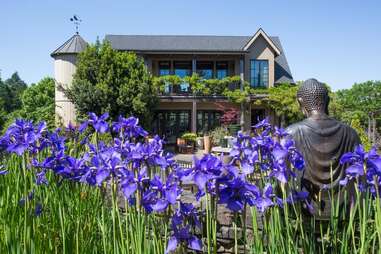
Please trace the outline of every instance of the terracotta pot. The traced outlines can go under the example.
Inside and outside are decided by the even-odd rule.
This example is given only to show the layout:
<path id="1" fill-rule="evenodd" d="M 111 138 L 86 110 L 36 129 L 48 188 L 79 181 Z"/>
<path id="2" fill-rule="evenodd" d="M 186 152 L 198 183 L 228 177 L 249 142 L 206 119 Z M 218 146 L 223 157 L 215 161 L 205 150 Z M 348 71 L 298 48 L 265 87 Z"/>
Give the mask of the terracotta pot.
<path id="1" fill-rule="evenodd" d="M 212 146 L 212 141 L 210 136 L 204 136 L 204 152 L 205 154 L 209 154 L 211 150 Z"/>

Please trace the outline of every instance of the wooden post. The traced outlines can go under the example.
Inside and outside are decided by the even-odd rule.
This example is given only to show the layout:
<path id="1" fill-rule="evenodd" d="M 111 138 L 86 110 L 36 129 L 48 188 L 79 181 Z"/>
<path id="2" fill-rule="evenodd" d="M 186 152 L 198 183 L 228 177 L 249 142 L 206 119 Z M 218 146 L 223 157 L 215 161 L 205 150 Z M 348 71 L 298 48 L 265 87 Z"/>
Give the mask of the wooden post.
<path id="1" fill-rule="evenodd" d="M 192 113 L 191 120 L 192 122 L 191 127 L 191 131 L 194 133 L 198 132 L 197 131 L 197 103 L 194 98 L 192 102 Z"/>
<path id="2" fill-rule="evenodd" d="M 196 74 L 197 69 L 196 60 L 193 55 L 192 62 L 192 76 L 195 72 Z"/>
<path id="3" fill-rule="evenodd" d="M 241 130 L 244 131 L 245 119 L 245 106 L 243 101 L 240 106 L 240 122 Z M 241 57 L 239 64 L 240 62 L 240 90 L 243 91 L 244 83 L 244 61 Z"/>

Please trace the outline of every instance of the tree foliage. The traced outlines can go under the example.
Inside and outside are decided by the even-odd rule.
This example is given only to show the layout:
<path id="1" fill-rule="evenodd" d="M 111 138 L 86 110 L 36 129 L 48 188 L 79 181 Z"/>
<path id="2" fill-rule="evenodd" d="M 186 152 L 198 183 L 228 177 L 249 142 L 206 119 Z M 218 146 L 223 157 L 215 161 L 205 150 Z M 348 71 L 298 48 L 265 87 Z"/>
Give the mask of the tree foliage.
<path id="1" fill-rule="evenodd" d="M 8 101 L 20 101 L 20 106 L 8 112 L 2 110 L 0 114 L 3 114 L 1 127 L 2 131 L 10 125 L 17 118 L 22 118 L 26 119 L 31 120 L 35 122 L 45 121 L 51 129 L 55 127 L 55 115 L 54 105 L 55 91 L 54 79 L 48 77 L 44 78 L 36 84 L 33 84 L 24 89 L 22 93 L 12 96 L 17 96 L 17 99 L 13 98 Z M 0 103 L 4 102 L 0 96 Z"/>
<path id="2" fill-rule="evenodd" d="M 12 74 L 12 76 L 4 81 L 1 93 L 2 98 L 5 100 L 5 109 L 7 112 L 11 112 L 15 110 L 20 109 L 22 104 L 21 99 L 22 94 L 25 89 L 27 88 L 27 84 L 20 78 L 17 72 L 16 72 Z"/>
<path id="3" fill-rule="evenodd" d="M 361 143 L 366 151 L 369 151 L 372 145 L 371 146 L 371 142 L 366 133 L 364 130 L 363 126 L 361 126 L 360 119 L 357 117 L 356 117 L 352 119 L 351 124 L 350 124 L 353 129 L 357 132 L 360 138 L 361 142 Z"/>
<path id="4" fill-rule="evenodd" d="M 268 96 L 262 99 L 258 99 L 254 101 L 255 104 L 265 106 L 271 108 L 275 112 L 277 116 L 282 118 L 283 124 L 287 125 L 293 123 L 302 119 L 303 117 L 296 99 L 296 94 L 299 87 L 299 83 L 295 85 L 293 84 L 285 83 L 266 89 L 253 89 L 250 93 L 257 94 L 267 94 Z"/>
<path id="5" fill-rule="evenodd" d="M 79 55 L 77 63 L 77 70 L 74 76 L 72 86 L 64 91 L 67 97 L 74 103 L 79 119 L 89 112 L 94 112 L 98 115 L 108 111 L 112 119 L 114 119 L 121 114 L 125 116 L 132 115 L 139 117 L 145 124 L 149 123 L 152 115 L 151 110 L 156 106 L 156 91 L 153 85 L 151 76 L 145 66 L 143 60 L 134 53 L 117 51 L 112 49 L 109 42 L 89 46 Z"/>
<path id="6" fill-rule="evenodd" d="M 48 127 L 53 128 L 55 124 L 55 116 L 54 118 L 55 110 L 55 101 L 54 103 L 55 95 L 55 82 L 53 78 L 48 77 L 44 78 L 36 84 L 33 84 L 24 91 L 22 98 L 22 104 L 21 117 L 32 120 L 35 122 L 46 121 L 48 125 Z"/>
<path id="7" fill-rule="evenodd" d="M 26 83 L 20 78 L 17 72 L 16 72 L 11 75 L 12 76 L 4 81 L 0 80 L 0 126 L 2 130 L 8 121 L 12 121 L 17 114 L 13 113 L 21 109 L 22 105 L 21 97 L 24 91 L 27 87 Z"/>
<path id="8" fill-rule="evenodd" d="M 359 118 L 361 125 L 365 127 L 367 124 L 369 112 L 370 113 L 381 109 L 381 81 L 368 81 L 363 83 L 356 83 L 349 89 L 338 90 L 336 94 L 338 102 L 341 106 L 340 112 L 342 120 L 350 124 L 353 119 Z M 379 123 L 381 119 L 380 115 L 376 118 Z"/>
<path id="9" fill-rule="evenodd" d="M 239 103 L 243 102 L 248 101 L 248 97 L 250 93 L 250 87 L 247 81 L 243 85 L 243 91 L 240 86 L 241 80 L 239 76 L 226 77 L 222 79 L 204 79 L 196 73 L 191 76 L 187 76 L 183 78 L 175 75 L 167 75 L 154 78 L 154 83 L 160 93 L 165 93 L 165 87 L 169 85 L 174 91 L 179 90 L 180 85 L 184 83 L 189 84 L 190 88 L 190 94 L 196 96 L 225 96 L 231 101 L 235 103 Z"/>

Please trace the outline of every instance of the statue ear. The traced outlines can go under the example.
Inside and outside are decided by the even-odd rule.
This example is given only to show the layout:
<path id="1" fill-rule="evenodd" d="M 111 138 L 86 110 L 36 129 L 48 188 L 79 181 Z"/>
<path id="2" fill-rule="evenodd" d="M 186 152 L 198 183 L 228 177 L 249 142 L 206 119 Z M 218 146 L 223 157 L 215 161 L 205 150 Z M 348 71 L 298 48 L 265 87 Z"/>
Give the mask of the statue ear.
<path id="1" fill-rule="evenodd" d="M 302 106 L 303 104 L 303 99 L 301 97 L 297 97 L 297 100 L 299 104 L 299 106 Z"/>
<path id="2" fill-rule="evenodd" d="M 305 114 L 306 118 L 308 115 L 308 113 L 306 109 L 303 105 L 304 105 L 303 100 L 301 97 L 297 97 L 297 100 L 299 104 L 299 106 L 304 116 Z"/>

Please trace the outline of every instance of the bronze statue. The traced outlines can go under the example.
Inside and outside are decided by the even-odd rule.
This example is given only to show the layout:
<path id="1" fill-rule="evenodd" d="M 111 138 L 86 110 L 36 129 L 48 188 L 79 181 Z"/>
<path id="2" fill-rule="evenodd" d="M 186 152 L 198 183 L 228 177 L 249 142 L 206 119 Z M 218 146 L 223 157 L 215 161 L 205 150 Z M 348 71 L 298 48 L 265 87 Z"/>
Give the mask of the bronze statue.
<path id="1" fill-rule="evenodd" d="M 349 126 L 329 117 L 328 108 L 330 98 L 326 86 L 315 79 L 309 79 L 302 84 L 297 93 L 297 99 L 303 113 L 307 118 L 302 121 L 292 125 L 287 128 L 288 133 L 293 137 L 296 146 L 303 155 L 305 162 L 305 169 L 302 176 L 300 176 L 301 189 L 309 192 L 312 205 L 314 209 L 313 215 L 317 218 L 322 220 L 329 219 L 331 211 L 331 202 L 332 198 L 337 199 L 339 194 L 339 201 L 341 205 L 343 201 L 343 190 L 339 191 L 339 181 L 343 179 L 345 172 L 344 166 L 339 163 L 340 158 L 344 153 L 353 151 L 355 146 L 359 144 L 360 140 L 358 134 Z"/>

